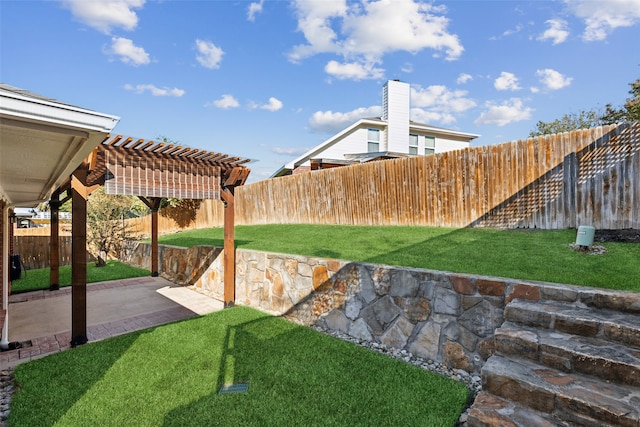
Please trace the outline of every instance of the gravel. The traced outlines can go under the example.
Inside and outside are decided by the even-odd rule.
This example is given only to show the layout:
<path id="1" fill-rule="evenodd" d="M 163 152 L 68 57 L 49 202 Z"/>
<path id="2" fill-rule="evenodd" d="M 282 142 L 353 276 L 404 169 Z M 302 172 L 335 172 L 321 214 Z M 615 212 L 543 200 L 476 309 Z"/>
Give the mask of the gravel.
<path id="1" fill-rule="evenodd" d="M 9 408 L 11 401 L 15 388 L 15 383 L 13 377 L 13 371 L 14 370 L 10 369 L 0 371 L 0 426 L 5 426 L 8 416 L 9 412 Z"/>

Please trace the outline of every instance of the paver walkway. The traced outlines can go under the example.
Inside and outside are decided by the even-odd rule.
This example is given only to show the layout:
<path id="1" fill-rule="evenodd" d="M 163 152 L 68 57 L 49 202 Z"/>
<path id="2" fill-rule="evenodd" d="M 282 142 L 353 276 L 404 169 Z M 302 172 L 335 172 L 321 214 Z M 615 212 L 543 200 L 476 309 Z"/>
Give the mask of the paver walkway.
<path id="1" fill-rule="evenodd" d="M 87 284 L 87 337 L 89 342 L 206 314 L 223 308 L 223 303 L 181 286 L 176 285 L 160 277 L 145 277 Z M 23 343 L 22 348 L 0 352 L 0 370 L 28 361 L 70 348 L 71 337 L 71 287 L 64 287 L 57 291 L 40 291 L 11 295 L 9 303 L 9 341 Z"/>

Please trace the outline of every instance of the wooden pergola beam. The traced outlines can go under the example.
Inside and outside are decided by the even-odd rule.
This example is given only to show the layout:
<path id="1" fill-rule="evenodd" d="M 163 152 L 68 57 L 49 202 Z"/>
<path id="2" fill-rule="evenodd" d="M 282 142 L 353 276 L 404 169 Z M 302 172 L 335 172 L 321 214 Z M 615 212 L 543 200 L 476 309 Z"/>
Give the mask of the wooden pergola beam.
<path id="1" fill-rule="evenodd" d="M 225 205 L 224 222 L 224 303 L 226 308 L 235 305 L 235 251 L 234 228 L 235 212 L 234 195 L 235 187 L 243 185 L 251 171 L 242 165 L 250 160 L 202 150 L 143 140 L 116 136 L 109 141 L 107 137 L 87 160 L 78 167 L 67 181 L 57 189 L 52 198 L 52 211 L 67 199 L 72 198 L 72 346 L 87 343 L 86 246 L 87 199 L 90 193 L 101 185 L 112 186 L 113 194 L 137 195 L 152 211 L 152 276 L 159 275 L 158 224 L 158 211 L 163 197 L 175 197 L 199 199 L 208 198 L 220 198 Z M 57 281 L 52 270 L 51 284 Z M 147 192 L 149 183 L 156 186 Z M 57 265 L 52 254 L 51 265 Z M 136 193 L 145 189 L 146 195 Z M 59 197 L 67 191 L 65 199 Z M 110 155 L 113 163 L 106 160 Z"/>

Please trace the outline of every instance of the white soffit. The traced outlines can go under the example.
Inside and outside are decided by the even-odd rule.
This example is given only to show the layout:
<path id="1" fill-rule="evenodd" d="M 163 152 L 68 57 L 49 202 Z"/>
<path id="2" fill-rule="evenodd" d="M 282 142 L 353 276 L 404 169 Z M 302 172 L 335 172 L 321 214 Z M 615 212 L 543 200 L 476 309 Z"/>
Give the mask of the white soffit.
<path id="1" fill-rule="evenodd" d="M 118 122 L 120 117 L 101 113 L 66 104 L 0 83 L 0 196 L 15 206 L 32 207 L 49 198 L 51 192 L 63 182 L 92 150 L 104 140 Z"/>

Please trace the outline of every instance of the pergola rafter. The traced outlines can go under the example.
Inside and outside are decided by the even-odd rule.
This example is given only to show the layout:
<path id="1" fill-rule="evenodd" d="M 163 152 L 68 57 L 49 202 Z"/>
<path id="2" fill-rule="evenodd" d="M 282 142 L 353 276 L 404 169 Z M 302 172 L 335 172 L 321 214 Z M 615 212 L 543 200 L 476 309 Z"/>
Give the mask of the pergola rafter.
<path id="1" fill-rule="evenodd" d="M 51 263 L 50 289 L 58 289 L 58 243 L 57 219 L 62 193 L 73 199 L 72 278 L 72 346 L 86 342 L 86 232 L 81 231 L 86 225 L 86 201 L 89 194 L 100 186 L 104 186 L 106 194 L 131 195 L 139 197 L 151 210 L 152 222 L 152 275 L 158 275 L 158 212 L 162 198 L 205 199 L 221 199 L 225 205 L 224 232 L 224 307 L 232 306 L 235 302 L 234 188 L 244 184 L 250 172 L 246 165 L 250 160 L 225 154 L 141 139 L 128 138 L 118 135 L 112 138 L 108 135 L 66 182 L 54 192 L 51 202 L 52 216 Z"/>

